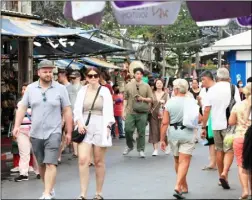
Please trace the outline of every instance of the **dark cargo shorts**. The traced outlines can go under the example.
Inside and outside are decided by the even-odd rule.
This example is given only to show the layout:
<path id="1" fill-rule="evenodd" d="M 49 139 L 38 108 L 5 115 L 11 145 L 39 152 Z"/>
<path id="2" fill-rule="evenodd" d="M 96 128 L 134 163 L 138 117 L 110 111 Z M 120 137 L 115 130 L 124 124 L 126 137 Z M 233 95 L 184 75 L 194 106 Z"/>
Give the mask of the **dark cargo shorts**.
<path id="1" fill-rule="evenodd" d="M 36 158 L 39 165 L 45 164 L 49 164 L 58 165 L 59 148 L 60 148 L 61 141 L 61 137 L 62 135 L 60 133 L 50 134 L 49 138 L 45 139 L 39 139 L 31 137 L 30 140 L 31 140 L 32 148 Z"/>

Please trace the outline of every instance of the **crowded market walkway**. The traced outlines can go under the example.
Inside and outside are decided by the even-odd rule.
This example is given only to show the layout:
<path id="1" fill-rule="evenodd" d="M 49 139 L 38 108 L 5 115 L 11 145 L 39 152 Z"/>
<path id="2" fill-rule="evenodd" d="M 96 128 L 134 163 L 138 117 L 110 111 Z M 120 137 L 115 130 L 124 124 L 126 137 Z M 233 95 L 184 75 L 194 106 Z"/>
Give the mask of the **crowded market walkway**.
<path id="1" fill-rule="evenodd" d="M 147 143 L 146 152 L 146 159 L 140 159 L 136 151 L 132 152 L 126 157 L 121 156 L 125 146 L 125 139 L 119 140 L 115 139 L 113 148 L 109 148 L 106 159 L 107 167 L 107 172 L 103 191 L 105 199 L 173 199 L 173 191 L 175 183 L 175 174 L 173 166 L 173 160 L 171 155 L 165 155 L 161 151 L 159 157 L 152 157 L 152 146 Z M 202 171 L 201 168 L 208 163 L 208 149 L 199 143 L 194 152 L 191 165 L 188 176 L 189 192 L 186 196 L 189 199 L 238 199 L 241 190 L 237 175 L 237 168 L 235 162 L 233 163 L 229 177 L 231 190 L 223 190 L 218 184 L 218 178 L 217 171 Z M 72 159 L 70 154 L 63 154 L 62 163 L 58 168 L 58 173 L 56 187 L 56 199 L 73 199 L 78 197 L 80 191 L 78 167 L 76 159 Z M 35 178 L 35 175 L 31 175 L 29 181 L 25 181 L 18 183 L 14 182 L 11 176 L 2 181 L 2 199 L 35 199 L 41 196 L 41 190 L 42 186 L 40 181 Z M 89 188 L 88 193 L 88 198 L 93 198 L 95 191 L 95 179 L 94 168 L 91 167 Z"/>

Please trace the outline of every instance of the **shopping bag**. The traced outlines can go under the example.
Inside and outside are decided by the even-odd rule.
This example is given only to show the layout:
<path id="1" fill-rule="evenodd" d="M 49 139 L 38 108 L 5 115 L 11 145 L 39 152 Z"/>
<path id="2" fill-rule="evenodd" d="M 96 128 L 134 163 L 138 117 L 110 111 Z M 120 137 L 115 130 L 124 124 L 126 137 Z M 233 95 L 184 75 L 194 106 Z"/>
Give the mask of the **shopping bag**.
<path id="1" fill-rule="evenodd" d="M 184 102 L 183 115 L 183 126 L 184 126 L 188 128 L 195 129 L 193 128 L 198 128 L 199 111 L 199 107 L 196 102 L 194 98 L 186 98 Z"/>
<path id="2" fill-rule="evenodd" d="M 210 112 L 208 120 L 208 131 L 207 129 L 208 133 L 208 138 L 213 138 L 214 136 L 214 134 L 212 128 L 212 116 L 211 112 Z"/>

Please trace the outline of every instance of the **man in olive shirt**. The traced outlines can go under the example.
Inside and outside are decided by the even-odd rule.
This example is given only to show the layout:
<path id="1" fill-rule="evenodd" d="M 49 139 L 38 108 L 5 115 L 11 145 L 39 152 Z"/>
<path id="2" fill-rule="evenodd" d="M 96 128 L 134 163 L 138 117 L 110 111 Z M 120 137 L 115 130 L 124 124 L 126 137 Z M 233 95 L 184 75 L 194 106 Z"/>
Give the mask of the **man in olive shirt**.
<path id="1" fill-rule="evenodd" d="M 139 153 L 141 158 L 144 158 L 145 156 L 144 152 L 145 148 L 145 131 L 147 123 L 148 113 L 148 111 L 144 110 L 139 112 L 134 109 L 133 108 L 135 103 L 138 102 L 142 102 L 146 104 L 146 106 L 150 103 L 152 102 L 153 95 L 150 86 L 142 81 L 143 74 L 144 72 L 142 68 L 135 68 L 134 71 L 134 75 L 135 79 L 134 79 L 126 85 L 124 93 L 125 105 L 125 111 L 124 111 L 126 116 L 125 125 L 125 131 L 127 147 L 123 153 L 123 155 L 127 155 L 129 152 L 133 150 L 133 135 L 136 128 L 138 133 L 137 144 L 137 149 Z"/>

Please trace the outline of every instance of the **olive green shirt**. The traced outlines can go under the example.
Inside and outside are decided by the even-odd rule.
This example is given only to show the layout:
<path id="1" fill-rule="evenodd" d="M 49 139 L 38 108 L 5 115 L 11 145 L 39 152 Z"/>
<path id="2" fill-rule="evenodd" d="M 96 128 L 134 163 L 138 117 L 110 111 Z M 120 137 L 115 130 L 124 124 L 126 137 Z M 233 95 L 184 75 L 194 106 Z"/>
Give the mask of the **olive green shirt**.
<path id="1" fill-rule="evenodd" d="M 142 80 L 140 83 L 138 83 L 134 80 L 130 81 L 125 87 L 124 96 L 124 100 L 127 100 L 127 103 L 125 109 L 126 114 L 137 114 L 137 113 L 133 111 L 133 103 L 135 100 L 135 96 L 138 94 L 143 97 L 145 98 L 149 98 L 153 99 L 153 95 L 151 87 L 146 83 L 145 84 Z M 137 91 L 137 84 L 139 88 L 139 91 Z"/>

